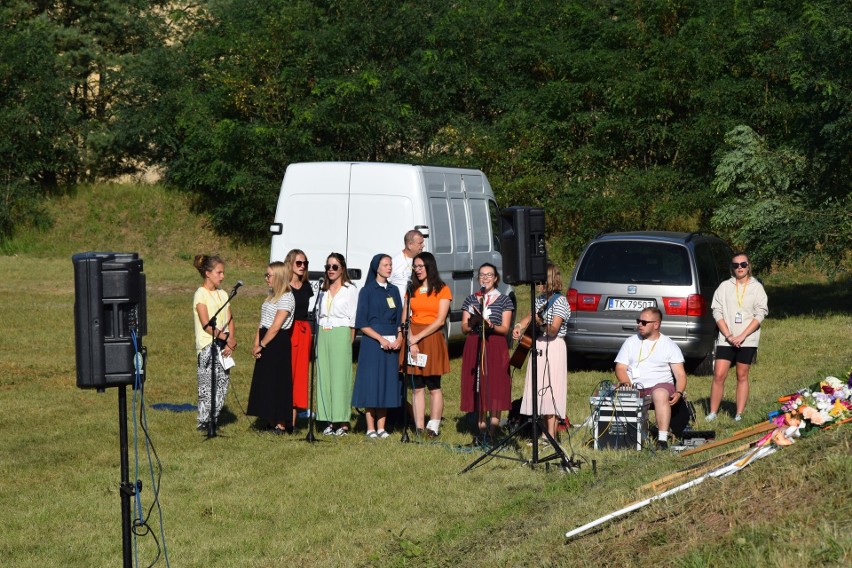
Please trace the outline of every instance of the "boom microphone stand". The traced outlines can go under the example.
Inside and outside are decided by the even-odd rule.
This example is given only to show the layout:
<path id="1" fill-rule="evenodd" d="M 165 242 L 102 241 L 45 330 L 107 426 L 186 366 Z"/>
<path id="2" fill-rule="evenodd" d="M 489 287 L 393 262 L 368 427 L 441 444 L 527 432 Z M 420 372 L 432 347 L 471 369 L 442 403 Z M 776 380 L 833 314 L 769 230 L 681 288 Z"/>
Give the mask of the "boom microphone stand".
<path id="1" fill-rule="evenodd" d="M 491 457 L 495 457 L 528 463 L 533 466 L 556 459 L 560 459 L 560 464 L 566 471 L 570 471 L 574 466 L 571 459 L 567 457 L 562 449 L 546 429 L 541 432 L 547 439 L 554 451 L 552 455 L 539 459 L 539 426 L 537 369 L 539 350 L 533 345 L 530 362 L 531 372 L 532 416 L 519 425 L 502 440 L 460 472 L 460 474 L 468 472 L 485 459 Z M 531 427 L 532 439 L 532 459 L 528 462 L 522 458 L 496 453 L 508 445 L 511 441 L 520 436 L 521 432 L 528 426 Z M 531 304 L 530 310 L 533 342 L 537 338 L 536 325 L 535 294 L 535 282 L 531 282 L 530 300 Z"/>
<path id="2" fill-rule="evenodd" d="M 315 435 L 315 421 L 316 413 L 314 408 L 316 373 L 317 353 L 319 330 L 319 308 L 324 295 L 323 287 L 325 283 L 325 277 L 320 279 L 318 295 L 314 305 L 312 326 L 313 328 L 312 342 L 310 354 L 310 361 L 311 367 L 308 411 L 309 415 L 308 431 L 305 440 L 310 443 L 314 443 L 318 441 Z"/>
<path id="3" fill-rule="evenodd" d="M 485 287 L 482 287 L 480 291 L 481 295 L 479 305 L 480 331 L 478 335 L 478 339 L 475 365 L 474 370 L 474 411 L 477 430 L 479 427 L 479 418 L 482 410 L 481 395 L 481 385 L 482 367 L 485 344 L 485 318 L 484 313 L 485 291 Z M 491 425 L 487 423 L 485 432 L 481 440 L 484 445 L 487 441 L 488 435 L 487 433 Z"/>
<path id="4" fill-rule="evenodd" d="M 227 306 L 236 295 L 239 288 L 243 285 L 243 281 L 239 280 L 236 284 L 229 295 L 226 301 L 209 320 L 205 327 L 210 327 L 214 332 L 214 336 L 211 345 L 211 402 L 208 417 L 208 426 L 207 439 L 217 437 L 216 426 L 216 397 L 217 393 L 216 372 L 216 361 L 219 356 L 218 345 L 215 336 L 216 322 L 216 318 L 221 311 Z M 230 323 L 230 318 L 229 320 L 225 327 Z"/>
<path id="5" fill-rule="evenodd" d="M 402 379 L 403 385 L 401 406 L 403 415 L 403 432 L 400 441 L 403 443 L 411 442 L 408 430 L 409 426 L 408 405 L 408 382 L 413 380 L 413 373 L 409 372 L 408 360 L 410 356 L 410 346 L 408 338 L 408 333 L 410 326 L 411 311 L 410 302 L 413 292 L 410 279 L 406 286 L 406 292 L 409 299 L 406 305 L 408 307 L 406 316 L 401 326 L 403 339 L 403 368 L 404 370 Z M 414 407 L 412 403 L 412 412 Z"/>

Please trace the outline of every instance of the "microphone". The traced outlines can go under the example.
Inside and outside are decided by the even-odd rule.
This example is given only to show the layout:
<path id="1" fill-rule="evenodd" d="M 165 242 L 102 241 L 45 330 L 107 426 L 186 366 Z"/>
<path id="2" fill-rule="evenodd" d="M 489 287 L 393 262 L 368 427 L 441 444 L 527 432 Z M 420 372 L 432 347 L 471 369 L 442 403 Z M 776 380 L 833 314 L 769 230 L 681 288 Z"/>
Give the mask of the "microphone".
<path id="1" fill-rule="evenodd" d="M 480 290 L 480 294 L 484 296 L 486 292 L 486 287 L 484 286 L 482 286 Z"/>
<path id="2" fill-rule="evenodd" d="M 240 287 L 244 285 L 244 283 L 241 279 L 235 285 L 232 290 L 231 293 L 232 296 L 236 294 L 237 291 Z"/>

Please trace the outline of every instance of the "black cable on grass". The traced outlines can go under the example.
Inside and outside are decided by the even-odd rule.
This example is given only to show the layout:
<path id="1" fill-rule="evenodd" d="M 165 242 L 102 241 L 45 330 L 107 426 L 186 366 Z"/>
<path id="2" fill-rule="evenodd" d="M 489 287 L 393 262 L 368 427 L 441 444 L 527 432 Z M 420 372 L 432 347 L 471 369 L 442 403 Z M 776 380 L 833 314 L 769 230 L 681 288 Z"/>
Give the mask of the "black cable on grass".
<path id="1" fill-rule="evenodd" d="M 157 551 L 156 556 L 149 566 L 153 566 L 158 563 L 161 553 L 165 559 L 166 566 L 170 566 L 165 537 L 162 508 L 159 499 L 162 465 L 156 450 L 147 425 L 147 417 L 144 400 L 144 383 L 141 378 L 140 365 L 136 364 L 135 379 L 132 407 L 136 408 L 138 397 L 139 407 L 138 420 L 133 421 L 134 433 L 135 498 L 134 502 L 136 513 L 131 528 L 133 534 L 137 537 L 150 535 L 156 545 Z M 151 477 L 151 486 L 153 494 L 153 500 L 143 517 L 142 510 L 141 489 L 142 485 L 139 476 L 139 427 L 143 430 L 148 467 Z M 150 516 L 156 506 L 158 512 L 162 547 L 149 523 Z M 134 347 L 135 356 L 134 361 L 138 361 L 141 356 L 138 347 L 138 342 L 135 330 L 131 329 L 131 337 Z M 134 539 L 134 554 L 138 566 L 138 539 Z M 135 417 L 135 412 L 130 414 Z"/>

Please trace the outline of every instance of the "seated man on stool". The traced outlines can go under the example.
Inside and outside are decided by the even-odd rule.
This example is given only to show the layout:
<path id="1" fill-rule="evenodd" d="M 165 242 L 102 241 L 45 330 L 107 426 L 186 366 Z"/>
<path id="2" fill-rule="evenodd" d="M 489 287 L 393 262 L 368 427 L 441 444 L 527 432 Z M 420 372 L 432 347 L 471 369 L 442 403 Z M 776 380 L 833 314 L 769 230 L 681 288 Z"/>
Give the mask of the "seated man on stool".
<path id="1" fill-rule="evenodd" d="M 630 387 L 635 385 L 642 397 L 650 395 L 654 409 L 659 433 L 657 444 L 657 449 L 668 449 L 668 437 L 672 406 L 682 399 L 687 382 L 684 366 L 684 358 L 680 349 L 670 338 L 660 333 L 662 314 L 658 308 L 645 308 L 637 321 L 637 334 L 630 337 L 623 344 L 615 360 L 615 373 L 620 387 Z"/>

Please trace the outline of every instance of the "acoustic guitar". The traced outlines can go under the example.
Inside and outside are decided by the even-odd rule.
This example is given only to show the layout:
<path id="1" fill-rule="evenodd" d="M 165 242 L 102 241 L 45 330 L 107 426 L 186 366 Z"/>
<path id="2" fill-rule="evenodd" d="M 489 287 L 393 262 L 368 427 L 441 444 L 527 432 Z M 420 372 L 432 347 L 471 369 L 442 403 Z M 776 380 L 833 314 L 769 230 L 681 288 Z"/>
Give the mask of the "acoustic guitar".
<path id="1" fill-rule="evenodd" d="M 534 338 L 532 337 L 533 327 L 531 318 L 524 332 L 519 339 L 516 347 L 510 359 L 510 366 L 520 369 L 522 366 L 534 343 Z M 552 306 L 556 299 L 560 294 L 556 292 L 546 304 L 535 314 L 540 320 L 547 310 Z"/>
<path id="2" fill-rule="evenodd" d="M 510 366 L 520 369 L 523 365 L 526 358 L 529 353 L 534 342 L 532 335 L 533 328 L 532 319 L 519 339 L 515 349 L 509 361 Z"/>

